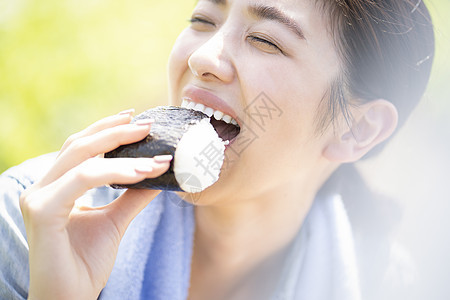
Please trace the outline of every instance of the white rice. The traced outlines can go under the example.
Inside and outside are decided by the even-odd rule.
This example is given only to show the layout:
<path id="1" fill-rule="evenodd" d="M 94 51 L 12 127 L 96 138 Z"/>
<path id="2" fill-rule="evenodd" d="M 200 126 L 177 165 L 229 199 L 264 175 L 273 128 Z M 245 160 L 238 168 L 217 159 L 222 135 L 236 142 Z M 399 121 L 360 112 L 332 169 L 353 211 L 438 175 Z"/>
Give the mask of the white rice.
<path id="1" fill-rule="evenodd" d="M 174 169 L 175 177 L 182 190 L 191 193 L 195 193 L 200 192 L 213 184 L 218 180 L 220 172 L 224 159 L 225 144 L 211 125 L 208 118 L 201 120 L 198 124 L 192 125 L 186 133 L 182 137 L 177 146 L 174 157 Z"/>

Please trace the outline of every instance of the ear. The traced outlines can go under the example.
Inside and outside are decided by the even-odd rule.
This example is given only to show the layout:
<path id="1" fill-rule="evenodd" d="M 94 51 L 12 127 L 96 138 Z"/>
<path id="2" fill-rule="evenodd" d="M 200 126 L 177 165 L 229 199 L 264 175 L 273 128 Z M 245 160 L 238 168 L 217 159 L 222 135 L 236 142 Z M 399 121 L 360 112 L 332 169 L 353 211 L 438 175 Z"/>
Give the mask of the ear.
<path id="1" fill-rule="evenodd" d="M 383 99 L 379 99 L 351 108 L 353 119 L 349 129 L 348 127 L 332 137 L 326 146 L 323 152 L 323 156 L 330 161 L 344 163 L 357 161 L 374 147 L 391 136 L 397 127 L 398 117 L 398 113 L 396 107 L 391 103 Z"/>

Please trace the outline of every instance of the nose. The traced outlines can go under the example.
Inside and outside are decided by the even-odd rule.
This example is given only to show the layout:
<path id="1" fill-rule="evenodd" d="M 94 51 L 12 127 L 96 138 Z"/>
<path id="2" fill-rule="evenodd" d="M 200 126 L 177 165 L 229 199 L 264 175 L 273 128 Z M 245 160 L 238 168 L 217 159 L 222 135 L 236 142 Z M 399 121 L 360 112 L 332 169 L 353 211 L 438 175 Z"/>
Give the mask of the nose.
<path id="1" fill-rule="evenodd" d="M 233 81 L 234 75 L 234 68 L 227 52 L 226 35 L 222 32 L 218 32 L 212 36 L 192 53 L 188 61 L 189 68 L 194 75 L 204 81 L 214 81 L 226 83 Z"/>

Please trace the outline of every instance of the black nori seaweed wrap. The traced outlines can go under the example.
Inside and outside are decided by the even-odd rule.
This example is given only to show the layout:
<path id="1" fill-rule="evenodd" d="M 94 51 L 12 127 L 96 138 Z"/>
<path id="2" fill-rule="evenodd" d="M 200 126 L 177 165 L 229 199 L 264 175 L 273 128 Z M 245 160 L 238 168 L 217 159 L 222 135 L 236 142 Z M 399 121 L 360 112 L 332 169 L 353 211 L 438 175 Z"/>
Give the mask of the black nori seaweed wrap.
<path id="1" fill-rule="evenodd" d="M 105 154 L 105 158 L 132 157 L 132 158 L 141 157 L 153 157 L 157 155 L 170 155 L 175 156 L 175 152 L 178 143 L 190 126 L 197 124 L 201 120 L 208 117 L 206 114 L 190 109 L 172 106 L 160 106 L 149 110 L 138 115 L 133 119 L 132 123 L 140 119 L 152 119 L 155 121 L 152 125 L 149 135 L 141 141 L 131 144 L 123 145 L 112 151 Z M 175 177 L 173 169 L 174 160 L 172 160 L 169 169 L 159 177 L 146 179 L 138 183 L 126 185 L 118 184 L 112 184 L 112 188 L 156 189 L 161 190 L 182 191 Z"/>

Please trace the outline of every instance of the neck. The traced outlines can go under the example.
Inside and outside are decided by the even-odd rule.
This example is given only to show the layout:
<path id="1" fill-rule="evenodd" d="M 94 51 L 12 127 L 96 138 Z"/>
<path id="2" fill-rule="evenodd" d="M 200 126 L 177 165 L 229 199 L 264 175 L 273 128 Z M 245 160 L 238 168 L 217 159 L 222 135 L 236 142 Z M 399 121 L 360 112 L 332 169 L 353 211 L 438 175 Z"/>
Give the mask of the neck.
<path id="1" fill-rule="evenodd" d="M 202 261 L 216 268 L 235 269 L 250 269 L 257 266 L 261 262 L 281 251 L 291 242 L 300 228 L 315 196 L 315 191 L 305 190 L 299 193 L 298 188 L 287 189 L 283 188 L 272 191 L 255 199 L 247 199 L 240 201 L 231 201 L 227 204 L 204 206 L 196 207 L 196 218 L 195 251 Z"/>
<path id="2" fill-rule="evenodd" d="M 308 179 L 293 182 L 277 188 L 267 189 L 257 197 L 250 199 L 230 199 L 195 208 L 196 226 L 192 261 L 190 294 L 192 299 L 266 299 L 274 289 L 279 280 L 289 246 L 299 230 L 321 184 L 320 180 L 314 180 L 311 175 Z M 301 187 L 297 182 L 304 182 Z"/>

